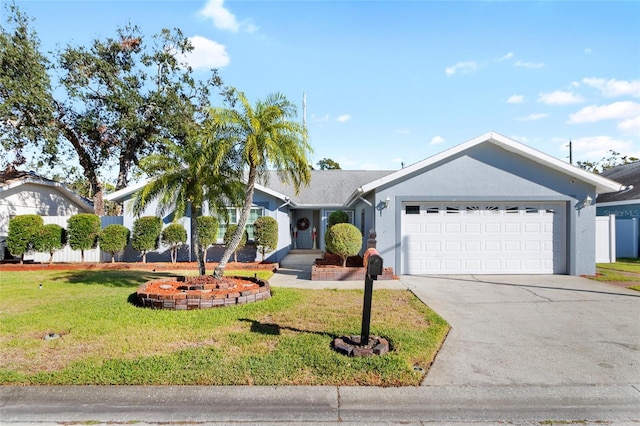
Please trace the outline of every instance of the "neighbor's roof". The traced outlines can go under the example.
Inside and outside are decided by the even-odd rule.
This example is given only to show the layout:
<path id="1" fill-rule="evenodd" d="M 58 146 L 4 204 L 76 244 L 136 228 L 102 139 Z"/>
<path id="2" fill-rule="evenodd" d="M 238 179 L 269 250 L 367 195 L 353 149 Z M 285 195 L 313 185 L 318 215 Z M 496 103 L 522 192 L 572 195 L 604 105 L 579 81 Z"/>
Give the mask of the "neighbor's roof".
<path id="1" fill-rule="evenodd" d="M 495 132 L 488 132 L 475 138 L 390 174 L 379 179 L 358 187 L 349 198 L 348 204 L 354 202 L 360 195 L 365 194 L 380 187 L 402 179 L 425 168 L 454 156 L 464 151 L 485 143 L 489 143 L 524 157 L 549 168 L 581 181 L 594 185 L 598 194 L 621 191 L 626 186 L 607 178 L 584 170 L 508 138 Z"/>
<path id="2" fill-rule="evenodd" d="M 311 170 L 311 180 L 309 186 L 302 186 L 298 194 L 296 194 L 292 185 L 281 181 L 275 171 L 268 172 L 268 181 L 262 181 L 263 185 L 280 193 L 285 194 L 292 200 L 292 204 L 297 207 L 344 206 L 352 193 L 360 186 L 384 177 L 394 172 L 392 171 L 337 170 Z"/>
<path id="3" fill-rule="evenodd" d="M 54 188 L 67 197 L 88 211 L 93 211 L 93 205 L 91 201 L 79 195 L 74 191 L 70 189 L 65 185 L 59 182 L 48 179 L 38 175 L 32 171 L 27 172 L 17 170 L 13 167 L 9 167 L 0 173 L 0 193 L 7 191 L 25 184 L 31 184 L 50 187 Z"/>
<path id="4" fill-rule="evenodd" d="M 633 187 L 620 192 L 603 194 L 598 196 L 597 200 L 597 204 L 614 202 L 635 200 L 640 203 L 640 161 L 632 163 L 617 166 L 604 171 L 600 174 L 607 178 L 620 182 L 628 187 L 633 186 Z"/>

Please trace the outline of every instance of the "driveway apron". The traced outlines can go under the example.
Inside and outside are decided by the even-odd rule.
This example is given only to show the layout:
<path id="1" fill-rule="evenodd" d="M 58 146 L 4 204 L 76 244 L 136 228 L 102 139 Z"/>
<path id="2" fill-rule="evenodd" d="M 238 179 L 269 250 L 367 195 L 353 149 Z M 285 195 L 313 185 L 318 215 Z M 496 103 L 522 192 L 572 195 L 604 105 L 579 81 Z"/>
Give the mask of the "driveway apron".
<path id="1" fill-rule="evenodd" d="M 448 321 L 452 328 L 431 369 L 423 382 L 424 386 L 466 385 L 471 386 L 504 385 L 640 385 L 640 292 L 588 280 L 582 277 L 550 275 L 546 276 L 402 276 L 400 280 L 424 302 Z"/>

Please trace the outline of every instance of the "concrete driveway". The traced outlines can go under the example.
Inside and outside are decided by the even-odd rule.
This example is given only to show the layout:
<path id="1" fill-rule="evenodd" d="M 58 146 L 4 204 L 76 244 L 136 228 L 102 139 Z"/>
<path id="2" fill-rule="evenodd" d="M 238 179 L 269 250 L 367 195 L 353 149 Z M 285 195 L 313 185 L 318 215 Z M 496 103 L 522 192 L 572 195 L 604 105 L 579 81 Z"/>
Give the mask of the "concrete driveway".
<path id="1" fill-rule="evenodd" d="M 550 276 L 401 276 L 401 282 L 415 292 L 418 297 L 448 321 L 452 328 L 435 362 L 422 385 L 429 386 L 556 385 L 633 385 L 640 390 L 640 293 L 578 277 Z"/>

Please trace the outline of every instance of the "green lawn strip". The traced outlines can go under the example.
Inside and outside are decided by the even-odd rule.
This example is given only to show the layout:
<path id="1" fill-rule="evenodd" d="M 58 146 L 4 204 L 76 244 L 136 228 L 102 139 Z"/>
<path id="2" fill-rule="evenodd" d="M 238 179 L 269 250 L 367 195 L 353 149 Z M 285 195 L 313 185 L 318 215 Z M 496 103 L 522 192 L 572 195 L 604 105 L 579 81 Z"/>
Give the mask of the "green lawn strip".
<path id="1" fill-rule="evenodd" d="M 390 290 L 374 290 L 371 333 L 388 337 L 393 350 L 385 356 L 362 359 L 348 358 L 333 351 L 330 346 L 333 339 L 343 334 L 356 335 L 361 331 L 362 290 L 311 290 L 276 288 L 270 300 L 226 308 L 185 311 L 155 310 L 140 308 L 129 302 L 139 283 L 166 274 L 141 271 L 38 271 L 4 273 L 0 285 L 3 303 L 0 313 L 0 384 L 93 384 L 326 385 L 371 385 L 394 386 L 419 384 L 421 376 L 412 370 L 414 365 L 428 369 L 449 328 L 446 323 L 408 291 Z M 60 334 L 60 338 L 49 340 L 42 339 L 48 333 Z M 252 276 L 256 271 L 244 271 Z"/>
<path id="2" fill-rule="evenodd" d="M 608 282 L 627 282 L 632 283 L 636 282 L 640 283 L 640 275 L 636 275 L 630 274 L 608 269 L 597 268 L 597 275 L 589 278 L 597 281 Z"/>
<path id="3" fill-rule="evenodd" d="M 640 259 L 630 258 L 622 258 L 613 263 L 600 263 L 596 264 L 598 269 L 603 269 L 610 270 L 627 272 L 640 274 Z"/>

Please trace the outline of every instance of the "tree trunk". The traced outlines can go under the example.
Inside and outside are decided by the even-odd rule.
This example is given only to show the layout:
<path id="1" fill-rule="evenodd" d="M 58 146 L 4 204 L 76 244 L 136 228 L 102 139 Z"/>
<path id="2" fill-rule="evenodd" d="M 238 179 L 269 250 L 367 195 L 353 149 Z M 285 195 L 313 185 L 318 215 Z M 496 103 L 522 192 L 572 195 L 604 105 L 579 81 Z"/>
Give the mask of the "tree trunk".
<path id="1" fill-rule="evenodd" d="M 81 249 L 81 263 L 84 263 L 84 249 Z"/>
<path id="2" fill-rule="evenodd" d="M 257 175 L 257 171 L 255 167 L 250 167 L 248 177 L 244 203 L 238 222 L 236 230 L 225 250 L 221 260 L 214 270 L 213 276 L 217 279 L 221 279 L 223 275 L 226 265 L 231 255 L 235 253 L 239 245 L 246 227 L 250 211 L 252 205 L 253 197 Z"/>
<path id="3" fill-rule="evenodd" d="M 111 255 L 111 263 L 115 263 L 115 253 L 112 252 Z"/>
<path id="4" fill-rule="evenodd" d="M 53 262 L 53 258 L 54 252 L 50 252 L 49 266 L 50 264 L 51 266 Z"/>
<path id="5" fill-rule="evenodd" d="M 146 251 L 144 251 L 143 250 L 142 261 L 145 265 L 147 263 L 146 258 Z"/>
<path id="6" fill-rule="evenodd" d="M 196 260 L 198 267 L 200 277 L 206 274 L 206 266 L 204 256 L 204 251 L 201 245 L 200 239 L 198 234 L 197 219 L 201 213 L 199 208 L 192 206 L 191 213 L 191 224 L 192 242 L 195 249 Z"/>

